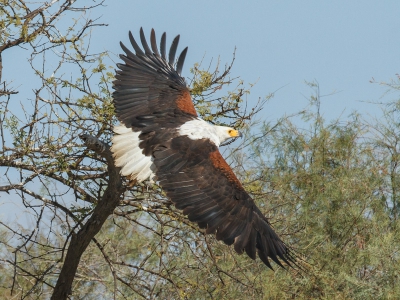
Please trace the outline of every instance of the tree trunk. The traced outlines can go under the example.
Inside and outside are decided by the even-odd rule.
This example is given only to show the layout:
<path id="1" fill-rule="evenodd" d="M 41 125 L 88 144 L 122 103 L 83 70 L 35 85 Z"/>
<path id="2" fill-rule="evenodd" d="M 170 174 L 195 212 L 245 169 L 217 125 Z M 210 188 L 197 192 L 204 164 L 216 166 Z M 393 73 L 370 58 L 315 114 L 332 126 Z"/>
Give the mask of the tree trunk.
<path id="1" fill-rule="evenodd" d="M 90 218 L 81 228 L 77 234 L 73 233 L 71 239 L 63 265 L 51 299 L 57 300 L 66 299 L 72 292 L 72 285 L 80 259 L 90 242 L 100 230 L 106 220 L 113 212 L 120 202 L 124 189 L 122 183 L 121 177 L 119 173 L 120 169 L 115 167 L 111 152 L 108 146 L 91 136 L 85 135 L 80 136 L 85 142 L 88 147 L 107 159 L 109 180 L 108 186 L 105 192 L 95 208 Z"/>

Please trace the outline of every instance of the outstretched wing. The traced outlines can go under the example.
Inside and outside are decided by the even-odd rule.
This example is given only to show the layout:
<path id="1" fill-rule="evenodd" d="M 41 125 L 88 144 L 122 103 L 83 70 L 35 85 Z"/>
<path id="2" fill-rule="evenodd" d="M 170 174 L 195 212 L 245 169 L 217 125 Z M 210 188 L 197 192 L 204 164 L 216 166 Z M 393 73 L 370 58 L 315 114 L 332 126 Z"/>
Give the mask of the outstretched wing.
<path id="1" fill-rule="evenodd" d="M 269 223 L 243 188 L 240 182 L 222 157 L 215 144 L 206 138 L 194 140 L 185 135 L 179 135 L 179 127 L 186 122 L 195 119 L 197 115 L 184 80 L 180 75 L 187 49 L 183 50 L 179 57 L 174 69 L 173 65 L 179 36 L 174 39 L 168 57 L 166 56 L 165 33 L 161 37 L 160 52 L 156 45 L 154 29 L 151 34 L 151 48 L 149 47 L 141 28 L 140 36 L 144 51 L 138 46 L 130 32 L 129 36 L 136 55 L 121 44 L 126 55 L 120 55 L 126 64 L 119 64 L 114 85 L 115 91 L 113 95 L 117 118 L 126 126 L 116 130 L 120 135 L 113 138 L 113 151 L 117 166 L 122 167 L 121 173 L 132 178 L 144 179 L 154 172 L 166 194 L 174 203 L 178 209 L 182 209 L 191 221 L 196 222 L 209 233 L 215 233 L 217 238 L 234 247 L 237 253 L 246 252 L 252 259 L 256 259 L 256 253 L 267 266 L 271 268 L 268 257 L 282 266 L 281 261 L 288 263 L 292 260 L 289 250 L 272 229 Z"/>
<path id="2" fill-rule="evenodd" d="M 268 258 L 270 258 L 282 267 L 281 260 L 289 264 L 292 259 L 288 248 L 280 239 L 271 227 L 266 217 L 262 214 L 221 155 L 217 147 L 207 139 L 193 140 L 186 136 L 178 136 L 165 143 L 154 148 L 153 154 L 157 177 L 162 188 L 178 209 L 182 209 L 184 214 L 192 221 L 198 223 L 200 228 L 205 228 L 207 233 L 215 233 L 217 240 L 221 240 L 229 245 L 233 244 L 236 252 L 240 254 L 245 251 L 250 258 L 255 259 L 257 253 L 260 258 L 267 266 L 271 268 Z"/>
<path id="3" fill-rule="evenodd" d="M 179 40 L 179 35 L 173 40 L 167 59 L 166 52 L 166 34 L 161 35 L 160 52 L 157 47 L 155 33 L 153 29 L 151 32 L 150 41 L 151 48 L 149 47 L 141 27 L 140 32 L 140 37 L 144 51 L 140 48 L 129 31 L 130 41 L 136 53 L 132 53 L 123 43 L 120 44 L 126 55 L 119 55 L 125 63 L 116 65 L 120 68 L 116 72 L 116 79 L 113 83 L 115 91 L 113 94 L 114 102 L 117 118 L 127 127 L 141 127 L 141 120 L 136 117 L 141 116 L 154 116 L 158 118 L 163 116 L 170 117 L 176 114 L 190 115 L 196 118 L 197 114 L 188 89 L 183 78 L 180 75 L 188 48 L 187 47 L 181 52 L 174 69 L 175 56 Z"/>

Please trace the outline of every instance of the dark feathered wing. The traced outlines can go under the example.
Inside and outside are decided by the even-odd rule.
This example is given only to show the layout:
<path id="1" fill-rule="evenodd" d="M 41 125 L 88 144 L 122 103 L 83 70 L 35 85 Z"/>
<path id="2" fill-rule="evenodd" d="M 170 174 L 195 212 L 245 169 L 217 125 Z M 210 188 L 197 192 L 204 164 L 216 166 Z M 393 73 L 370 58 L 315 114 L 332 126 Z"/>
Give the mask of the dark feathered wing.
<path id="1" fill-rule="evenodd" d="M 133 53 L 121 44 L 126 55 L 120 55 L 126 64 L 119 64 L 115 83 L 114 102 L 117 116 L 120 121 L 134 132 L 140 132 L 139 136 L 141 153 L 148 157 L 152 157 L 156 176 L 167 195 L 173 202 L 191 221 L 196 222 L 209 233 L 215 233 L 217 238 L 234 247 L 237 253 L 245 252 L 254 260 L 257 254 L 267 266 L 271 267 L 268 257 L 281 266 L 281 261 L 288 263 L 292 260 L 287 246 L 280 240 L 266 219 L 243 188 L 240 182 L 222 157 L 216 146 L 208 139 L 193 140 L 186 136 L 180 136 L 177 128 L 184 123 L 197 117 L 189 92 L 180 74 L 186 53 L 187 47 L 180 55 L 176 64 L 176 71 L 173 67 L 179 36 L 174 39 L 167 59 L 164 33 L 161 39 L 160 51 L 157 47 L 154 32 L 152 30 L 149 47 L 141 28 L 140 35 L 143 51 L 137 44 L 130 33 L 130 41 L 136 53 Z"/>
<path id="2" fill-rule="evenodd" d="M 271 268 L 268 257 L 281 266 L 280 259 L 289 264 L 291 257 L 287 247 L 274 232 L 267 220 L 257 207 L 253 200 L 243 188 L 239 181 L 221 155 L 217 147 L 207 139 L 201 140 L 192 140 L 185 136 L 180 136 L 172 139 L 167 143 L 154 149 L 153 154 L 155 164 L 157 168 L 157 177 L 163 189 L 178 209 L 182 209 L 184 214 L 188 216 L 189 220 L 196 222 L 209 233 L 215 233 L 217 239 L 234 246 L 235 251 L 240 254 L 245 251 L 252 259 L 256 259 L 256 253 L 267 266 Z"/>
<path id="3" fill-rule="evenodd" d="M 119 70 L 116 71 L 116 79 L 113 83 L 115 91 L 113 95 L 116 114 L 118 119 L 127 127 L 140 127 L 140 123 L 136 117 L 139 116 L 157 116 L 164 115 L 185 114 L 193 116 L 197 116 L 189 91 L 184 80 L 180 75 L 180 71 L 183 65 L 187 50 L 187 47 L 181 53 L 176 64 L 176 70 L 173 66 L 175 55 L 179 39 L 179 35 L 174 39 L 169 52 L 168 61 L 166 56 L 165 49 L 166 38 L 164 33 L 161 40 L 161 55 L 157 47 L 154 30 L 151 31 L 150 46 L 147 43 L 142 29 L 140 29 L 140 36 L 144 51 L 138 46 L 130 31 L 129 34 L 130 41 L 136 53 L 133 53 L 121 43 L 121 46 L 126 55 L 119 55 L 125 64 L 117 64 Z"/>

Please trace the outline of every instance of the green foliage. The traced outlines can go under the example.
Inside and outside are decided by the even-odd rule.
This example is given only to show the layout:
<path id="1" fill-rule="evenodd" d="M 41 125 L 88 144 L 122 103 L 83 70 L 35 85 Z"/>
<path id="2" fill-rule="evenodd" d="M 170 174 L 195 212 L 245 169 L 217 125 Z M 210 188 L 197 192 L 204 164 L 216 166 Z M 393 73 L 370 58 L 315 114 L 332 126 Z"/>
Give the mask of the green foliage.
<path id="1" fill-rule="evenodd" d="M 266 296 L 278 299 L 296 297 L 303 299 L 317 298 L 328 299 L 396 299 L 400 295 L 399 280 L 396 270 L 399 262 L 400 238 L 398 214 L 398 204 L 399 156 L 389 152 L 399 149 L 397 143 L 387 141 L 395 137 L 388 132 L 399 132 L 399 122 L 390 122 L 399 111 L 387 112 L 387 123 L 368 125 L 356 115 L 344 125 L 338 121 L 326 124 L 318 113 L 306 112 L 304 116 L 309 127 L 305 129 L 300 128 L 288 120 L 284 121 L 272 131 L 267 126 L 263 129 L 269 133 L 265 139 L 258 140 L 253 144 L 254 150 L 252 160 L 258 163 L 250 181 L 256 180 L 260 185 L 258 199 L 272 208 L 271 215 L 281 220 L 275 226 L 278 232 L 286 230 L 289 237 L 285 240 L 304 256 L 306 273 L 300 274 L 287 273 L 272 285 L 265 285 Z M 392 131 L 379 130 L 384 134 L 371 137 L 377 128 L 398 128 Z M 319 101 L 318 95 L 312 101 Z"/>
<path id="2" fill-rule="evenodd" d="M 233 62 L 222 70 L 218 61 L 214 69 L 196 64 L 192 69 L 191 89 L 196 107 L 201 116 L 212 123 L 230 125 L 247 131 L 248 135 L 242 144 L 226 151 L 239 177 L 276 230 L 297 255 L 300 269 L 270 271 L 259 260 L 253 261 L 244 255 L 235 255 L 234 250 L 202 232 L 175 208 L 156 184 L 127 185 L 121 204 L 107 221 L 82 257 L 72 290 L 72 298 L 79 299 L 255 299 L 400 299 L 399 265 L 400 167 L 400 100 L 385 105 L 385 120 L 365 120 L 355 114 L 348 120 L 325 121 L 320 114 L 319 84 L 312 82 L 306 83 L 315 92 L 310 98 L 310 108 L 302 112 L 302 120 L 283 118 L 275 125 L 265 123 L 260 127 L 254 126 L 257 116 L 270 96 L 254 104 L 252 109 L 246 111 L 247 99 L 253 84 L 246 84 L 239 78 L 230 78 Z M 18 204 L 31 219 L 28 225 L 0 219 L 0 294 L 5 298 L 22 298 L 41 299 L 50 297 L 72 236 L 86 221 L 98 204 L 108 184 L 107 160 L 82 145 L 79 135 L 85 133 L 109 143 L 115 121 L 111 92 L 114 65 L 105 53 L 90 55 L 86 30 L 94 26 L 91 20 L 69 17 L 70 25 L 64 30 L 53 30 L 54 23 L 44 22 L 40 15 L 61 16 L 83 10 L 71 8 L 71 0 L 55 9 L 53 2 L 29 8 L 19 1 L 1 1 L 0 41 L 2 49 L 25 43 L 32 51 L 29 64 L 41 83 L 29 98 L 33 100 L 20 111 L 12 111 L 8 105 L 14 93 L 5 93 L 0 102 L 0 139 L 1 199 Z M 400 83 L 400 78 L 386 84 L 389 93 L 399 94 Z M 56 67 L 46 62 L 55 53 L 62 53 Z M 38 35 L 44 39 L 35 44 Z"/>

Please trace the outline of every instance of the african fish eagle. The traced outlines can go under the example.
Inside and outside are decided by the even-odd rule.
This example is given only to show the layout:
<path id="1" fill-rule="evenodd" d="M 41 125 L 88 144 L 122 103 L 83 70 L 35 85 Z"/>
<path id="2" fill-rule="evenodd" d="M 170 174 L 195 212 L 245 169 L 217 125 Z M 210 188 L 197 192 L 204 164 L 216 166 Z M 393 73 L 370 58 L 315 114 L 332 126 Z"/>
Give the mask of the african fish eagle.
<path id="1" fill-rule="evenodd" d="M 236 252 L 241 254 L 245 251 L 252 259 L 256 259 L 256 251 L 262 261 L 272 269 L 268 257 L 282 267 L 281 260 L 289 265 L 293 260 L 289 249 L 273 230 L 268 220 L 261 212 L 219 152 L 218 148 L 224 141 L 241 135 L 238 131 L 229 127 L 213 125 L 199 118 L 191 98 L 190 92 L 181 73 L 187 51 L 187 46 L 181 53 L 175 65 L 175 57 L 180 35 L 174 38 L 167 57 L 166 53 L 166 33 L 162 34 L 159 52 L 156 42 L 155 31 L 151 31 L 149 48 L 142 27 L 139 34 L 143 50 L 138 45 L 129 31 L 129 39 L 136 53 L 131 52 L 124 44 L 120 43 L 125 55 L 119 55 L 125 64 L 118 64 L 115 77 L 113 98 L 116 115 L 121 125 L 114 127 L 115 134 L 112 140 L 112 150 L 116 166 L 121 167 L 121 174 L 133 181 L 141 182 L 147 179 L 156 180 L 176 207 L 184 212 L 190 221 L 195 222 L 208 233 L 216 233 L 216 240 L 221 240 L 228 245 L 233 245 Z"/>

